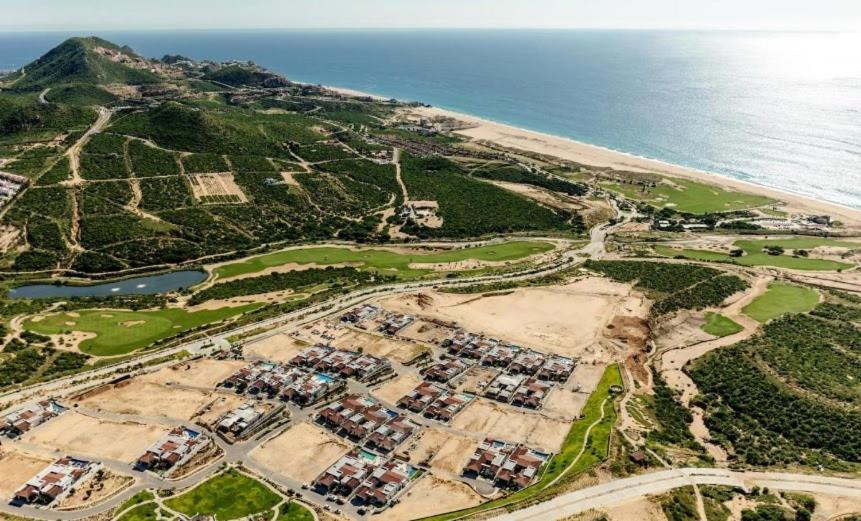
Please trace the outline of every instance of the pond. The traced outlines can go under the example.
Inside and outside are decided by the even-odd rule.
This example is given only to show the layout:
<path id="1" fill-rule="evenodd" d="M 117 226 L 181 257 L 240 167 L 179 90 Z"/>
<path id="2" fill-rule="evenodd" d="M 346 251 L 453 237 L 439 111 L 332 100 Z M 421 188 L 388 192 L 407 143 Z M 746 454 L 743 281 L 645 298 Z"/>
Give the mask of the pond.
<path id="1" fill-rule="evenodd" d="M 88 285 L 44 284 L 28 284 L 11 289 L 8 294 L 8 298 L 27 298 L 31 299 L 48 298 L 96 297 L 104 297 L 118 295 L 129 295 L 133 294 L 144 295 L 158 294 L 192 286 L 201 282 L 207 278 L 207 273 L 199 270 L 174 271 L 173 272 L 157 275 L 138 277 Z"/>

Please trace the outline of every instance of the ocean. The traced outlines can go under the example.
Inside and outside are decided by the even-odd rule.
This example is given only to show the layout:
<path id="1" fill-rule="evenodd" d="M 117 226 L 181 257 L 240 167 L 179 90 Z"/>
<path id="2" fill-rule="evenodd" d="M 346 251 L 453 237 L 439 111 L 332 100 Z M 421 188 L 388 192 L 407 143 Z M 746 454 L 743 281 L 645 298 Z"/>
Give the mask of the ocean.
<path id="1" fill-rule="evenodd" d="M 521 127 L 786 190 L 861 209 L 861 34 L 841 33 L 617 31 L 581 30 L 438 30 L 286 31 L 105 32 L 98 35 L 132 47 L 148 57 L 179 53 L 195 58 L 252 60 L 294 80 L 342 87 L 407 100 L 413 100 Z M 40 55 L 69 35 L 56 33 L 0 33 L 0 69 L 15 69 Z"/>

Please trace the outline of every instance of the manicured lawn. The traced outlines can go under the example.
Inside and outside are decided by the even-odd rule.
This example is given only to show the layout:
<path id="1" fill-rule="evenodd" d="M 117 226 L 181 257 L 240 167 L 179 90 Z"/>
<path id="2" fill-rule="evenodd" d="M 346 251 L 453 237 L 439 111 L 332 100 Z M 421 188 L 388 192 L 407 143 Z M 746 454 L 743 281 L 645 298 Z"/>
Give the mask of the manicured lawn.
<path id="1" fill-rule="evenodd" d="M 727 253 L 707 250 L 681 249 L 660 245 L 654 247 L 658 254 L 669 257 L 681 256 L 695 260 L 710 261 L 725 261 L 747 266 L 771 266 L 782 268 L 809 271 L 834 271 L 851 268 L 853 264 L 831 260 L 803 257 L 794 257 L 788 253 L 781 255 L 770 255 L 762 251 L 765 246 L 779 246 L 787 250 L 809 250 L 817 247 L 852 248 L 861 248 L 861 243 L 841 241 L 833 239 L 809 237 L 798 238 L 743 240 L 735 241 L 734 246 L 745 251 L 744 255 L 740 257 L 730 257 Z"/>
<path id="2" fill-rule="evenodd" d="M 773 204 L 775 201 L 767 197 L 751 194 L 726 190 L 717 186 L 681 179 L 674 178 L 669 182 L 664 182 L 644 193 L 639 185 L 630 185 L 615 183 L 609 183 L 605 185 L 608 189 L 618 192 L 631 199 L 643 201 L 658 207 L 670 207 L 681 212 L 700 214 L 755 208 Z"/>
<path id="3" fill-rule="evenodd" d="M 610 438 L 617 416 L 612 399 L 604 400 L 611 396 L 610 391 L 611 386 L 623 387 L 623 383 L 618 365 L 614 364 L 607 367 L 596 389 L 589 397 L 582 411 L 584 417 L 573 422 L 559 454 L 554 456 L 536 483 L 509 496 L 471 508 L 439 515 L 424 519 L 428 521 L 446 521 L 511 504 L 528 499 L 541 493 L 560 475 L 568 477 L 578 474 L 607 457 Z M 601 417 L 603 407 L 604 417 L 591 431 L 587 440 L 586 432 L 591 424 Z M 587 448 L 569 469 L 585 443 Z"/>
<path id="4" fill-rule="evenodd" d="M 291 502 L 281 507 L 280 513 L 276 521 L 314 521 L 314 517 L 310 510 L 302 505 L 294 502 Z"/>
<path id="5" fill-rule="evenodd" d="M 76 331 L 94 333 L 95 337 L 83 341 L 80 345 L 80 351 L 97 356 L 113 356 L 126 354 L 148 346 L 158 340 L 204 325 L 220 321 L 257 308 L 261 304 L 247 304 L 247 305 L 199 311 L 191 313 L 185 310 L 172 308 L 149 311 L 107 310 L 83 310 L 76 312 L 78 315 L 63 312 L 51 314 L 38 321 L 30 320 L 24 323 L 24 329 L 42 334 L 58 334 L 68 331 Z"/>
<path id="6" fill-rule="evenodd" d="M 743 327 L 734 321 L 727 317 L 718 313 L 710 312 L 706 314 L 706 323 L 702 326 L 702 330 L 709 334 L 719 337 L 728 336 L 737 333 L 743 329 Z"/>
<path id="7" fill-rule="evenodd" d="M 128 512 L 120 517 L 117 521 L 154 521 L 157 517 L 158 504 L 150 502 L 141 505 L 128 511 Z"/>
<path id="8" fill-rule="evenodd" d="M 210 479 L 199 486 L 184 494 L 165 501 L 167 507 L 190 517 L 199 514 L 204 515 L 215 516 L 218 521 L 226 521 L 261 513 L 271 509 L 281 501 L 281 497 L 270 489 L 258 481 L 240 474 L 237 470 L 231 469 Z"/>
<path id="9" fill-rule="evenodd" d="M 487 261 L 511 261 L 552 250 L 554 246 L 550 243 L 538 241 L 512 241 L 499 244 L 433 253 L 425 253 L 418 251 L 414 254 L 408 254 L 379 249 L 366 249 L 354 250 L 346 248 L 328 247 L 304 248 L 276 252 L 225 265 L 215 269 L 214 273 L 221 279 L 263 271 L 268 268 L 290 263 L 328 265 L 344 263 L 356 263 L 360 268 L 391 272 L 396 271 L 398 275 L 404 278 L 419 276 L 429 272 L 429 270 L 412 269 L 408 266 L 412 263 L 447 263 L 471 259 Z"/>
<path id="10" fill-rule="evenodd" d="M 747 315 L 756 320 L 763 323 L 786 313 L 800 313 L 812 310 L 819 303 L 819 294 L 814 290 L 805 287 L 783 283 L 771 283 L 766 292 L 744 307 L 742 311 Z"/>
<path id="11" fill-rule="evenodd" d="M 151 491 L 147 490 L 139 492 L 124 502 L 118 507 L 115 509 L 115 513 L 119 513 L 135 505 L 138 505 L 145 502 L 153 500 L 155 497 Z"/>

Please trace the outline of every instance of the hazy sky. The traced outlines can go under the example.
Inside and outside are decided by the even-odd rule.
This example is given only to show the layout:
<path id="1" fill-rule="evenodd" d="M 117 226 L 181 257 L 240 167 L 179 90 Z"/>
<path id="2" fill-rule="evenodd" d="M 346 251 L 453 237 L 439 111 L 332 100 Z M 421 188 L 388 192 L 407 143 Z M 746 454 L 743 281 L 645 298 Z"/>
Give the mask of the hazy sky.
<path id="1" fill-rule="evenodd" d="M 679 28 L 742 29 L 861 30 L 861 0 L 300 0 L 0 0 L 0 31 L 50 30 L 260 28 L 391 28 L 446 27 L 508 27 Z"/>

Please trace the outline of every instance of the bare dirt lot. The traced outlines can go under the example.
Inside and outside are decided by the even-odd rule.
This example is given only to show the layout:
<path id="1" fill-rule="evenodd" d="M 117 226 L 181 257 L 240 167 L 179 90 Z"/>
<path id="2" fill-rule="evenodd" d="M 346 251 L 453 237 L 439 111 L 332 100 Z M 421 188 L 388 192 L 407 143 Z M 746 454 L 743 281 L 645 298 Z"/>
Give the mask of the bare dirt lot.
<path id="1" fill-rule="evenodd" d="M 51 461 L 48 459 L 4 448 L 0 449 L 0 498 L 7 500 L 27 481 L 32 478 L 40 471 L 44 469 Z"/>
<path id="2" fill-rule="evenodd" d="M 423 477 L 401 496 L 399 504 L 385 511 L 377 517 L 381 521 L 404 521 L 452 511 L 475 506 L 482 502 L 481 496 L 476 493 L 466 484 L 456 481 L 441 478 L 429 473 Z"/>
<path id="3" fill-rule="evenodd" d="M 170 418 L 188 421 L 202 408 L 218 398 L 214 394 L 192 389 L 171 387 L 137 380 L 133 380 L 110 386 L 104 386 L 73 401 L 73 403 L 89 409 L 129 415 Z"/>
<path id="4" fill-rule="evenodd" d="M 76 509 L 97 503 L 116 494 L 132 485 L 135 480 L 131 477 L 113 473 L 107 470 L 100 478 L 96 477 L 89 479 L 79 487 L 75 487 L 74 491 L 69 495 L 62 499 L 56 508 L 69 509 Z"/>
<path id="5" fill-rule="evenodd" d="M 578 417 L 589 395 L 586 393 L 577 393 L 567 389 L 561 388 L 556 388 L 551 391 L 543 406 L 543 411 L 550 415 L 571 421 Z"/>
<path id="6" fill-rule="evenodd" d="M 474 333 L 482 333 L 542 351 L 577 357 L 582 356 L 595 343 L 623 300 L 630 292 L 630 286 L 596 278 L 588 278 L 562 286 L 518 289 L 507 294 L 485 296 L 449 294 L 434 291 L 422 292 L 425 296 L 420 303 L 416 293 L 383 298 L 378 304 L 389 310 L 426 316 L 454 323 Z"/>
<path id="7" fill-rule="evenodd" d="M 480 366 L 473 366 L 464 373 L 454 382 L 456 392 L 464 392 L 472 394 L 480 394 L 483 390 L 500 372 L 491 368 Z"/>
<path id="8" fill-rule="evenodd" d="M 522 412 L 518 408 L 480 398 L 475 400 L 452 420 L 452 427 L 496 439 L 522 443 L 530 447 L 546 451 L 558 452 L 570 428 L 570 422 L 548 418 L 541 414 Z"/>
<path id="9" fill-rule="evenodd" d="M 244 397 L 233 394 L 219 393 L 207 406 L 199 411 L 193 419 L 197 423 L 210 427 L 214 426 L 215 422 L 225 414 L 241 406 L 247 399 Z"/>
<path id="10" fill-rule="evenodd" d="M 436 345 L 451 335 L 453 329 L 423 320 L 416 320 L 405 328 L 398 332 L 398 335 L 405 338 Z"/>
<path id="11" fill-rule="evenodd" d="M 427 347 L 422 345 L 349 329 L 342 335 L 336 338 L 331 344 L 335 347 L 351 350 L 362 348 L 364 353 L 386 358 L 402 363 L 409 362 L 424 352 L 429 351 Z"/>
<path id="12" fill-rule="evenodd" d="M 247 202 L 247 198 L 235 181 L 232 173 L 228 172 L 221 173 L 213 173 L 193 174 L 188 176 L 190 181 L 194 197 L 198 200 L 209 197 L 220 196 L 231 198 L 233 203 Z"/>
<path id="13" fill-rule="evenodd" d="M 40 426 L 23 436 L 23 442 L 39 445 L 59 453 L 68 452 L 103 459 L 111 459 L 122 462 L 130 462 L 141 456 L 148 447 L 167 432 L 167 428 L 131 422 L 117 422 L 98 419 L 76 412 L 66 412 L 57 418 Z"/>
<path id="14" fill-rule="evenodd" d="M 478 440 L 469 437 L 461 436 L 435 428 L 430 428 L 421 432 L 416 439 L 410 442 L 408 447 L 401 452 L 409 459 L 410 463 L 417 465 L 429 465 L 436 470 L 459 475 L 478 446 Z"/>
<path id="15" fill-rule="evenodd" d="M 298 340 L 284 333 L 278 333 L 276 334 L 249 344 L 245 346 L 244 351 L 245 356 L 256 357 L 277 362 L 287 363 L 301 351 L 309 345 L 307 343 Z"/>
<path id="16" fill-rule="evenodd" d="M 310 482 L 349 450 L 350 446 L 334 435 L 307 422 L 303 422 L 293 426 L 278 436 L 268 441 L 250 453 L 251 458 L 258 464 L 271 471 L 304 483 Z"/>
<path id="17" fill-rule="evenodd" d="M 409 392 L 419 385 L 422 381 L 419 377 L 411 373 L 407 373 L 387 382 L 378 388 L 372 391 L 372 395 L 383 401 L 391 404 L 395 403 Z"/>
<path id="18" fill-rule="evenodd" d="M 189 362 L 182 362 L 167 368 L 139 377 L 143 381 L 161 384 L 172 383 L 180 383 L 185 386 L 209 389 L 213 388 L 240 368 L 244 366 L 246 362 L 233 360 L 227 361 L 208 359 L 202 359 Z"/>

